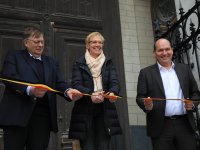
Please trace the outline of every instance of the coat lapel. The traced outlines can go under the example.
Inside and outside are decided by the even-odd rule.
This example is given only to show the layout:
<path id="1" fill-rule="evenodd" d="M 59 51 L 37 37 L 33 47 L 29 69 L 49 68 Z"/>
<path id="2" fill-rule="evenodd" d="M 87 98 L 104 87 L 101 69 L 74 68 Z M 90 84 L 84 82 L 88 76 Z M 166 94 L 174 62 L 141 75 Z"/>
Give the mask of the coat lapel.
<path id="1" fill-rule="evenodd" d="M 48 81 L 50 74 L 50 65 L 48 59 L 46 57 L 42 56 L 43 65 L 44 71 L 44 79 L 45 83 L 48 83 Z"/>
<path id="2" fill-rule="evenodd" d="M 183 79 L 183 75 L 181 74 L 183 74 L 183 70 L 179 67 L 176 66 L 179 64 L 175 64 L 175 68 L 174 68 L 178 78 L 180 85 L 181 88 L 183 93 L 186 93 L 184 92 L 185 90 L 183 84 L 184 83 Z"/>
<path id="3" fill-rule="evenodd" d="M 160 90 L 165 97 L 165 95 L 164 88 L 162 80 L 159 69 L 157 63 L 156 64 L 152 66 L 154 71 L 153 74 L 154 72 L 155 80 L 156 84 L 157 83 Z"/>
<path id="4" fill-rule="evenodd" d="M 40 80 L 40 77 L 36 67 L 32 62 L 32 59 L 26 49 L 24 52 L 24 56 L 23 54 L 25 60 L 26 60 L 28 64 L 31 68 L 38 79 Z"/>

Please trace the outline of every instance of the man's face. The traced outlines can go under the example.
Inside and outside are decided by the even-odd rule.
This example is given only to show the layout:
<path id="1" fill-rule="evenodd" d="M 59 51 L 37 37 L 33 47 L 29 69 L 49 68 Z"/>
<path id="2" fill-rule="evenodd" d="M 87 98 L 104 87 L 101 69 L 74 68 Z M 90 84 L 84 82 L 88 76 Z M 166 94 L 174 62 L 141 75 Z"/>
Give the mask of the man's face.
<path id="1" fill-rule="evenodd" d="M 155 45 L 156 49 L 154 52 L 155 56 L 155 57 L 160 64 L 165 67 L 167 67 L 171 66 L 171 63 L 173 54 L 173 50 L 170 45 L 169 41 L 168 41 L 165 39 L 161 39 L 157 41 Z"/>
<path id="2" fill-rule="evenodd" d="M 43 52 L 44 46 L 44 39 L 43 35 L 41 35 L 37 37 L 33 36 L 31 36 L 28 38 L 24 40 L 25 47 L 27 48 L 28 52 L 34 56 L 35 58 L 36 56 L 36 58 L 41 56 Z"/>
<path id="3" fill-rule="evenodd" d="M 89 52 L 92 57 L 97 58 L 101 53 L 103 49 L 103 44 L 104 44 L 102 40 L 99 36 L 94 36 L 92 37 L 91 37 L 89 42 L 86 46 L 86 48 L 87 48 Z"/>

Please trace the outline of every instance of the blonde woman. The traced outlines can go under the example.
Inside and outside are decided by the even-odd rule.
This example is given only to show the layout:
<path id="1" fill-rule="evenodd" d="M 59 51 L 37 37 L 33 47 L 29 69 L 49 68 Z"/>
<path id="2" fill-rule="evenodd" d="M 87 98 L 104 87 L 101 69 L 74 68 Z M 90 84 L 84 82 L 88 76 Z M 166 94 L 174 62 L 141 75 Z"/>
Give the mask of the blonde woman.
<path id="1" fill-rule="evenodd" d="M 86 38 L 86 50 L 85 55 L 79 58 L 75 63 L 73 68 L 72 83 L 72 87 L 78 89 L 80 92 L 92 95 L 93 96 L 83 96 L 80 100 L 76 101 L 72 113 L 69 137 L 79 139 L 83 150 L 108 150 L 110 141 L 112 135 L 121 134 L 121 128 L 118 119 L 118 117 L 114 101 L 117 99 L 106 99 L 104 96 L 105 92 L 110 95 L 118 95 L 120 90 L 119 81 L 117 75 L 116 70 L 111 59 L 106 56 L 103 51 L 104 41 L 104 37 L 98 32 L 91 32 Z"/>

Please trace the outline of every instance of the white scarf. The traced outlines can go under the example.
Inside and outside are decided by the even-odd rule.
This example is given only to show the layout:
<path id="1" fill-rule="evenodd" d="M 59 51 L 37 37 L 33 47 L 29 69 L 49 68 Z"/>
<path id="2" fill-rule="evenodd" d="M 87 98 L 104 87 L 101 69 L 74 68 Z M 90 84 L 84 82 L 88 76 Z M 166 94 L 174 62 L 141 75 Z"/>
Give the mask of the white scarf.
<path id="1" fill-rule="evenodd" d="M 86 62 L 89 68 L 93 78 L 94 86 L 94 91 L 101 91 L 103 90 L 102 81 L 101 70 L 103 65 L 105 61 L 105 56 L 102 50 L 101 54 L 96 58 L 93 58 L 90 54 L 88 50 L 86 50 L 85 56 Z"/>

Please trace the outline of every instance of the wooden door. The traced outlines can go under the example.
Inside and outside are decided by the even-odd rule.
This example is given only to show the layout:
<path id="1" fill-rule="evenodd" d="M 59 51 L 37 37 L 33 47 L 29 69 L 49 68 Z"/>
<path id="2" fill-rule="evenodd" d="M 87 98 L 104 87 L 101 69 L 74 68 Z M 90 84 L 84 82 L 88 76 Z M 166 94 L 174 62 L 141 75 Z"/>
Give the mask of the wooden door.
<path id="1" fill-rule="evenodd" d="M 29 25 L 37 25 L 45 32 L 45 54 L 53 57 L 58 61 L 64 77 L 70 85 L 72 66 L 76 58 L 85 53 L 85 45 L 84 41 L 87 34 L 93 31 L 100 31 L 104 36 L 106 40 L 105 45 L 105 52 L 113 57 L 115 63 L 119 74 L 121 86 L 121 95 L 126 96 L 124 73 L 123 55 L 122 50 L 120 24 L 118 0 L 43 0 L 17 0 L 13 1 L 9 0 L 1 0 L 0 3 L 0 66 L 1 68 L 6 52 L 9 50 L 23 49 L 22 40 L 22 32 L 25 27 Z M 66 102 L 59 96 L 57 100 L 59 133 L 51 135 L 49 150 L 58 150 L 63 149 L 68 133 L 69 124 L 73 103 Z M 127 104 L 126 99 L 123 100 L 116 103 L 124 135 L 114 137 L 111 146 L 112 150 L 130 149 Z M 0 146 L 1 148 L 1 141 Z"/>

